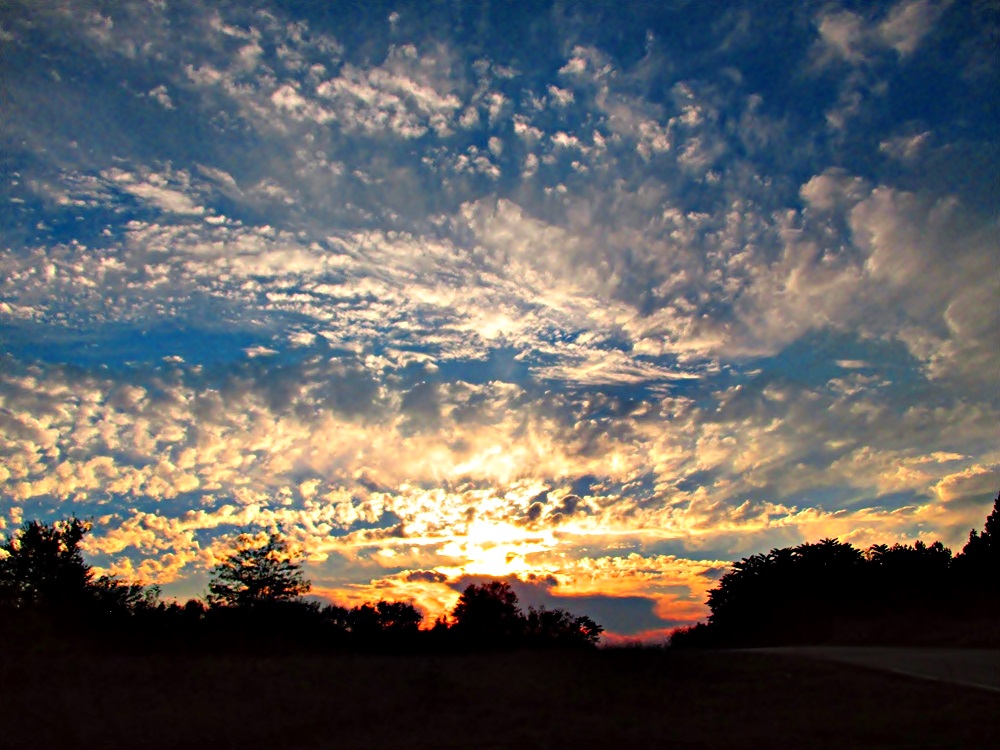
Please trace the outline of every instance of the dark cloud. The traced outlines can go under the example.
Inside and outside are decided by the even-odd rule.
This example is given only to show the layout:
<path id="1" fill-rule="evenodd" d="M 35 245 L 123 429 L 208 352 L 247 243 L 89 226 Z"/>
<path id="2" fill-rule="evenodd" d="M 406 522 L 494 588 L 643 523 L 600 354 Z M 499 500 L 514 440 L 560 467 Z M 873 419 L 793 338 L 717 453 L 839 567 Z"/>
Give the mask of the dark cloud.
<path id="1" fill-rule="evenodd" d="M 441 573 L 434 571 L 426 571 L 425 570 L 408 572 L 404 577 L 407 582 L 414 582 L 419 581 L 437 583 L 441 583 L 447 581 L 447 576 Z"/>
<path id="2" fill-rule="evenodd" d="M 433 430 L 439 426 L 441 415 L 441 399 L 440 386 L 433 382 L 419 382 L 403 395 L 401 406 L 402 411 L 409 417 L 410 423 L 416 431 Z"/>

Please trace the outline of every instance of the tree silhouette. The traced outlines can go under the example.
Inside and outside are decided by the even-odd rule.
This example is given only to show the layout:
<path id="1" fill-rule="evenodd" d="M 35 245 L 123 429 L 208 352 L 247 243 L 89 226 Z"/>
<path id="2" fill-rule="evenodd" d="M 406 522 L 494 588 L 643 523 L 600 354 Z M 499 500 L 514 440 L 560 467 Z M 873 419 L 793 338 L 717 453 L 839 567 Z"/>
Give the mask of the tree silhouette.
<path id="1" fill-rule="evenodd" d="M 101 576 L 91 584 L 92 597 L 97 611 L 103 614 L 127 616 L 151 612 L 159 605 L 160 589 L 156 586 L 147 586 L 137 583 L 128 583 L 113 576 Z"/>
<path id="2" fill-rule="evenodd" d="M 525 619 L 525 630 L 528 643 L 535 646 L 553 646 L 563 648 L 586 648 L 596 646 L 604 629 L 588 616 L 576 616 L 562 609 L 548 609 L 541 607 L 537 609 L 531 607 Z"/>
<path id="3" fill-rule="evenodd" d="M 712 613 L 706 628 L 687 629 L 675 639 L 680 643 L 709 638 L 728 645 L 824 642 L 841 638 L 840 631 L 877 633 L 889 631 L 905 615 L 904 627 L 916 632 L 918 619 L 949 605 L 952 552 L 938 541 L 928 546 L 919 540 L 912 545 L 874 545 L 865 552 L 832 538 L 792 548 L 776 549 L 738 561 L 720 580 L 718 586 L 709 593 L 708 603 Z M 873 618 L 888 617 L 884 624 L 872 630 Z"/>
<path id="4" fill-rule="evenodd" d="M 991 513 L 987 517 L 983 531 L 979 534 L 974 528 L 970 533 L 969 539 L 962 551 L 961 556 L 964 560 L 963 564 L 967 564 L 984 569 L 990 568 L 995 576 L 1000 570 L 1000 515 L 1000 494 L 998 494 Z"/>
<path id="5" fill-rule="evenodd" d="M 938 599 L 945 595 L 950 584 L 952 557 L 951 550 L 936 541 L 929 546 L 918 540 L 913 545 L 895 544 L 890 546 L 884 544 L 871 546 L 864 554 L 865 562 L 865 578 L 863 582 L 868 600 L 867 604 L 875 611 L 885 611 L 919 599 Z"/>
<path id="6" fill-rule="evenodd" d="M 404 602 L 390 602 L 381 600 L 374 604 L 366 603 L 345 612 L 344 619 L 345 628 L 355 637 L 366 640 L 391 639 L 415 636 L 424 617 L 412 604 Z"/>
<path id="7" fill-rule="evenodd" d="M 496 647 L 509 644 L 524 634 L 524 622 L 516 594 L 508 583 L 496 580 L 477 585 L 471 583 L 462 593 L 452 612 L 453 626 L 456 635 L 465 641 L 485 647 Z"/>
<path id="8" fill-rule="evenodd" d="M 390 635 L 411 635 L 416 633 L 424 617 L 417 608 L 407 602 L 392 602 L 379 600 L 375 605 L 380 630 L 384 633 Z"/>
<path id="9" fill-rule="evenodd" d="M 212 570 L 207 600 L 212 607 L 245 608 L 295 602 L 311 589 L 311 584 L 304 577 L 299 565 L 291 561 L 287 542 L 278 534 L 270 533 L 262 546 L 255 537 L 248 534 L 240 534 L 236 551 Z"/>
<path id="10" fill-rule="evenodd" d="M 5 554 L 0 555 L 0 603 L 10 607 L 40 606 L 50 608 L 82 605 L 92 594 L 92 570 L 84 561 L 79 546 L 82 539 L 91 527 L 89 523 L 73 517 L 65 521 L 58 521 L 50 525 L 35 521 L 27 522 L 10 538 L 0 544 L 0 549 Z"/>
<path id="11" fill-rule="evenodd" d="M 875 544 L 863 552 L 834 538 L 754 555 L 733 563 L 708 596 L 709 622 L 678 630 L 670 639 L 673 646 L 725 646 L 803 643 L 884 643 L 903 644 L 957 643 L 993 647 L 1000 645 L 995 625 L 1000 606 L 1000 494 L 981 532 L 972 531 L 963 551 L 955 556 L 941 543 Z"/>
<path id="12" fill-rule="evenodd" d="M 957 586 L 978 611 L 995 617 L 1000 611 L 1000 494 L 998 494 L 991 512 L 987 518 L 982 532 L 971 531 L 968 540 L 961 553 L 954 558 L 954 568 Z"/>
<path id="13" fill-rule="evenodd" d="M 596 646 L 604 629 L 588 616 L 578 616 L 562 609 L 530 608 L 526 616 L 519 607 L 517 595 L 507 582 L 495 580 L 486 583 L 469 585 L 462 593 L 452 612 L 452 624 L 448 633 L 466 647 L 493 649 L 520 646 L 536 648 L 587 648 Z M 441 636 L 444 626 L 440 622 L 435 624 L 434 632 Z"/>
<path id="14" fill-rule="evenodd" d="M 96 577 L 82 555 L 81 542 L 90 529 L 90 523 L 72 518 L 54 523 L 29 522 L 0 543 L 0 640 L 10 643 L 30 642 L 43 631 L 59 638 L 86 636 L 116 648 L 137 649 L 159 648 L 260 653 L 284 653 L 306 649 L 386 649 L 391 651 L 532 648 L 575 648 L 596 646 L 604 629 L 587 616 L 578 616 L 561 609 L 531 608 L 526 616 L 518 606 L 518 597 L 508 582 L 496 580 L 466 587 L 448 619 L 441 616 L 429 630 L 421 630 L 423 615 L 412 603 L 381 600 L 347 609 L 333 604 L 324 607 L 300 598 L 312 588 L 279 533 L 238 535 L 235 550 L 211 570 L 206 601 L 162 602 L 157 589 L 110 576 Z"/>

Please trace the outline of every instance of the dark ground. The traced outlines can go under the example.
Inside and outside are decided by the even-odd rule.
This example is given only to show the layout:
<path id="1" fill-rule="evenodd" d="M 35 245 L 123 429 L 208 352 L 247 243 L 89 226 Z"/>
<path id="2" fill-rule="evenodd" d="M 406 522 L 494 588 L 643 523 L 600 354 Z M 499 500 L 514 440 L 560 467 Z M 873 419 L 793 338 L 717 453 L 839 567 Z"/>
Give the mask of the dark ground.
<path id="1" fill-rule="evenodd" d="M 760 653 L 768 652 L 777 654 L 796 655 L 841 662 L 961 685 L 980 687 L 984 689 L 1000 692 L 1000 649 L 853 647 L 824 647 L 759 648 Z"/>
<path id="2" fill-rule="evenodd" d="M 57 650 L 32 654 L 8 648 L 0 665 L 0 748 L 26 748 L 316 748 L 575 748 L 994 748 L 1000 735 L 1000 694 L 788 655 L 624 649 L 579 653 L 424 656 L 325 655 L 313 657 L 119 655 Z"/>

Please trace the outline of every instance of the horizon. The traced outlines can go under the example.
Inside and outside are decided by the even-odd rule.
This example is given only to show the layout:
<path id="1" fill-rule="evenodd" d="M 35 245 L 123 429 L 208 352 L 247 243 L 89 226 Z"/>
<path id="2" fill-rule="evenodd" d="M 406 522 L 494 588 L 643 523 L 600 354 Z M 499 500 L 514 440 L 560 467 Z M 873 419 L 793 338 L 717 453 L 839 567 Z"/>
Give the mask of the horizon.
<path id="1" fill-rule="evenodd" d="M 238 5 L 128 1 L 102 4 L 12 2 L 0 10 L 0 63 L 6 94 L 0 257 L 0 533 L 10 535 L 22 521 L 90 518 L 86 555 L 99 571 L 159 586 L 169 598 L 199 597 L 240 532 L 280 530 L 300 556 L 316 597 L 345 606 L 383 599 L 414 602 L 432 623 L 473 581 L 508 580 L 525 607 L 545 605 L 595 617 L 613 638 L 653 638 L 705 618 L 705 596 L 733 559 L 832 537 L 854 545 L 940 541 L 958 552 L 1000 490 L 1000 301 L 997 14 L 986 2 L 797 3 L 764 13 L 757 4 L 639 3 L 353 3 L 331 6 L 285 0 Z"/>

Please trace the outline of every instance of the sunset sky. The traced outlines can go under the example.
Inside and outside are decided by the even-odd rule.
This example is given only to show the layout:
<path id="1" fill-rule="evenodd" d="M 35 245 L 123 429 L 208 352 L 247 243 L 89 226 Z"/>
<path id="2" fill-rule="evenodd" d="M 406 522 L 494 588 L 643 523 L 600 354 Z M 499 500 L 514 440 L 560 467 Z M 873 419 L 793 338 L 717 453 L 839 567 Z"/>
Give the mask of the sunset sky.
<path id="1" fill-rule="evenodd" d="M 465 584 L 497 577 L 513 581 L 522 601 L 590 615 L 614 634 L 653 636 L 705 616 L 704 595 L 732 559 L 831 536 L 856 544 L 939 539 L 958 550 L 1000 491 L 1000 112 L 995 2 L 368 2 L 26 1 L 0 2 L 0 527 L 8 534 L 26 519 L 91 518 L 87 559 L 102 571 L 161 586 L 165 597 L 199 596 L 238 532 L 280 529 L 301 555 L 316 596 L 348 606 L 381 598 L 413 601 L 432 618 L 450 609 Z"/>

